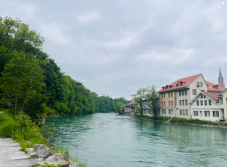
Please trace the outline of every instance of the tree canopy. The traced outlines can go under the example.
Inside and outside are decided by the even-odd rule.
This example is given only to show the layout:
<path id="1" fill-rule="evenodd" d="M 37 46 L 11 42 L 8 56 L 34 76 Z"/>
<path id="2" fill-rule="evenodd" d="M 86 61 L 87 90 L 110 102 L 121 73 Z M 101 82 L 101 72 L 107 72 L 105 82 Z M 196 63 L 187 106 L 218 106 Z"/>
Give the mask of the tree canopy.
<path id="1" fill-rule="evenodd" d="M 75 80 L 68 76 L 64 75 L 60 68 L 52 58 L 46 53 L 41 50 L 44 42 L 44 38 L 40 34 L 33 30 L 30 30 L 29 26 L 18 19 L 13 19 L 9 17 L 4 18 L 0 17 L 0 98 L 1 105 L 10 110 L 14 115 L 19 112 L 23 112 L 29 115 L 34 120 L 42 119 L 49 115 L 70 115 L 91 114 L 97 112 L 116 112 L 115 105 L 117 102 L 126 103 L 126 99 L 122 98 L 118 98 L 114 99 L 108 96 L 100 96 L 86 88 L 82 83 Z"/>

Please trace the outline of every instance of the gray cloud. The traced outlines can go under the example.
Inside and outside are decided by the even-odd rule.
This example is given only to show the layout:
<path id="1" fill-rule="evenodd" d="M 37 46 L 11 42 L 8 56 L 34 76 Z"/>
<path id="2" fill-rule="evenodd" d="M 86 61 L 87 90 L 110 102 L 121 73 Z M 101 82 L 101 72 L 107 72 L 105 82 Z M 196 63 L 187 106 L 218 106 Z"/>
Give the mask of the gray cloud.
<path id="1" fill-rule="evenodd" d="M 227 15 L 227 5 L 222 5 L 222 8 L 218 8 L 222 1 L 190 0 L 175 0 L 171 1 L 163 0 L 124 0 L 108 1 L 104 0 L 88 1 L 62 1 L 58 0 L 52 1 L 47 1 L 41 0 L 37 1 L 21 0 L 20 2 L 15 0 L 0 0 L 0 15 L 4 17 L 9 16 L 13 18 L 19 18 L 24 22 L 30 25 L 30 28 L 35 30 L 45 37 L 45 42 L 43 48 L 58 64 L 65 73 L 76 80 L 80 81 L 89 89 L 100 94 L 105 94 L 114 97 L 118 97 L 122 96 L 129 99 L 131 94 L 135 93 L 138 88 L 154 84 L 158 90 L 162 86 L 170 83 L 180 78 L 202 73 L 206 79 L 217 84 L 218 68 L 222 67 L 222 72 L 226 80 L 227 68 L 225 65 L 227 62 L 227 49 L 225 45 L 227 41 L 227 23 L 225 19 Z"/>

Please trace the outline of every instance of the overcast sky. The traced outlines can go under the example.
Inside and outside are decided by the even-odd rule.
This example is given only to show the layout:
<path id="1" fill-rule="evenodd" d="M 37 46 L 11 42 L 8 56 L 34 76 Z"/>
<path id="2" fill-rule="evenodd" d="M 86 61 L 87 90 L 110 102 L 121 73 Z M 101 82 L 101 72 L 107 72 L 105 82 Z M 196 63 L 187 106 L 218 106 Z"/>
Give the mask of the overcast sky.
<path id="1" fill-rule="evenodd" d="M 101 95 L 104 94 L 115 98 L 120 97 L 131 98 L 131 94 L 135 93 L 139 88 L 148 86 L 154 84 L 159 89 L 163 86 L 171 83 L 178 79 L 202 73 L 207 81 L 218 83 L 218 71 L 221 66 L 223 77 L 227 82 L 227 0 L 225 5 L 221 3 L 226 1 L 212 0 L 100 0 L 4 0 L 0 0 L 0 13 L 1 17 L 9 16 L 13 18 L 20 18 L 23 22 L 29 24 L 30 28 L 40 33 L 46 39 L 42 49 L 55 60 L 65 74 L 70 76 L 74 79 L 81 82 L 89 89 Z"/>

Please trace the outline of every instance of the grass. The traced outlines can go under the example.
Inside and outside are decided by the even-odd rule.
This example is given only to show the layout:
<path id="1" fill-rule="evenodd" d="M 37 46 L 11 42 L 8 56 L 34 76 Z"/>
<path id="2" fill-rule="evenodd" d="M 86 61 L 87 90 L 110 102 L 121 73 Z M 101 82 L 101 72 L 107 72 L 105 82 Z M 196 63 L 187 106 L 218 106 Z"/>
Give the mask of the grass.
<path id="1" fill-rule="evenodd" d="M 5 138 L 11 137 L 12 138 L 20 144 L 22 148 L 21 151 L 23 151 L 27 153 L 25 148 L 34 147 L 34 144 L 47 144 L 47 139 L 43 137 L 39 127 L 35 123 L 31 121 L 29 117 L 25 115 L 19 115 L 14 119 L 5 113 L 0 113 L 0 137 Z M 24 142 L 26 141 L 30 141 L 30 143 Z"/>

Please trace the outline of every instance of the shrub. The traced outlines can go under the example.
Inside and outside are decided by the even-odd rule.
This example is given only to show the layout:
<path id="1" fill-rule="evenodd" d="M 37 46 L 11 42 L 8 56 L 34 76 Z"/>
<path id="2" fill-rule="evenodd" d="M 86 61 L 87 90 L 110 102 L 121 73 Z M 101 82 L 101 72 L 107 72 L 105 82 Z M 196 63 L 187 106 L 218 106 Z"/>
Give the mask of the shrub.
<path id="1" fill-rule="evenodd" d="M 11 137 L 15 140 L 19 142 L 22 146 L 23 148 L 24 142 L 25 141 L 29 141 L 32 143 L 42 144 L 47 142 L 47 139 L 44 138 L 41 132 L 39 127 L 35 123 L 31 121 L 30 117 L 24 114 L 20 114 L 15 117 L 15 120 L 6 114 L 5 113 L 1 113 L 0 116 L 0 137 Z"/>
<path id="2" fill-rule="evenodd" d="M 220 123 L 210 121 L 206 121 L 197 119 L 191 119 L 177 118 L 176 119 L 175 117 L 171 119 L 170 122 L 183 123 L 197 124 L 202 125 L 217 125 Z"/>
<path id="3" fill-rule="evenodd" d="M 164 121 L 168 121 L 171 117 L 163 116 L 159 116 L 161 117 L 157 117 L 156 120 L 164 122 Z"/>
<path id="4" fill-rule="evenodd" d="M 0 116 L 0 136 L 5 138 L 6 137 L 11 137 L 13 134 L 16 124 L 14 120 L 12 119 L 14 118 L 12 118 L 7 115 L 3 113 L 1 113 Z"/>

